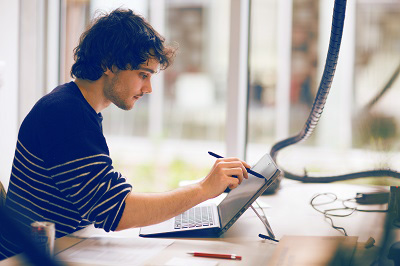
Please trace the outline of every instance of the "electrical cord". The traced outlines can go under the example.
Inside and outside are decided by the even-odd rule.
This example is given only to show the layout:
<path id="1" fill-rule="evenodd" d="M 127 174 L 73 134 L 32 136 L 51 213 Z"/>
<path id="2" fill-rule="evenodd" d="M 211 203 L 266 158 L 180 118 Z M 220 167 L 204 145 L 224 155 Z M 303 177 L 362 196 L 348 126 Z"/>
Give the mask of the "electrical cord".
<path id="1" fill-rule="evenodd" d="M 346 208 L 353 208 L 356 210 L 354 211 L 363 212 L 388 212 L 387 208 L 386 210 L 374 210 L 364 209 L 360 209 L 356 207 L 350 207 L 346 205 L 346 202 L 351 202 L 356 203 L 356 198 L 351 198 L 353 199 L 343 200 L 342 203 Z"/>
<path id="2" fill-rule="evenodd" d="M 313 209 L 324 215 L 324 217 L 330 221 L 332 227 L 340 232 L 346 236 L 348 235 L 344 227 L 336 226 L 333 221 L 332 217 L 347 217 L 351 215 L 356 211 L 361 212 L 387 212 L 387 210 L 374 210 L 360 209 L 356 206 L 351 207 L 351 206 L 346 205 L 346 202 L 352 202 L 356 203 L 356 198 L 344 199 L 339 199 L 336 194 L 328 192 L 329 193 L 321 193 L 314 195 L 310 201 L 310 204 Z M 328 208 L 323 210 L 316 207 L 332 204 L 338 201 L 342 203 L 343 207 L 333 208 Z M 347 213 L 341 214 L 335 214 L 339 211 L 347 211 Z M 321 201 L 320 197 L 324 197 L 322 196 L 326 196 L 325 200 Z M 318 198 L 320 202 L 316 202 Z"/>
<path id="3" fill-rule="evenodd" d="M 334 203 L 337 199 L 336 195 L 332 193 L 323 193 L 315 195 L 311 200 L 310 203 L 311 207 L 320 213 L 322 213 L 326 219 L 330 221 L 332 227 L 342 233 L 347 237 L 347 233 L 344 227 L 336 226 L 333 221 L 332 217 L 345 217 L 349 216 L 355 211 L 354 208 L 350 208 L 350 213 L 342 215 L 334 214 L 329 213 L 333 211 L 343 210 L 347 210 L 349 208 L 343 207 L 345 208 L 337 208 L 322 210 L 319 209 L 315 206 L 321 206 Z M 330 199 L 321 203 L 314 203 L 314 202 L 317 198 L 322 196 L 326 196 L 330 197 Z"/>

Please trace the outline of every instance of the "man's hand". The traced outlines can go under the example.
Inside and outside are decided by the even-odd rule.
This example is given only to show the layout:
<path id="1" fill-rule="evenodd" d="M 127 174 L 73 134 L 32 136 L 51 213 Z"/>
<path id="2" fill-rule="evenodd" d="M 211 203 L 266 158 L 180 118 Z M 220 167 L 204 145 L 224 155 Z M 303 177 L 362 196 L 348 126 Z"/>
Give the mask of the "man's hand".
<path id="1" fill-rule="evenodd" d="M 232 189 L 236 188 L 243 180 L 244 178 L 248 179 L 248 174 L 246 169 L 251 167 L 245 162 L 237 158 L 222 158 L 216 160 L 213 167 L 208 175 L 205 179 L 201 181 L 201 185 L 208 198 L 213 198 L 219 195 L 228 187 Z"/>
<path id="2" fill-rule="evenodd" d="M 250 168 L 248 164 L 236 158 L 224 158 L 217 159 L 213 167 L 207 177 L 198 183 L 175 189 L 176 190 L 160 193 L 141 193 L 131 192 L 127 197 L 125 201 L 126 205 L 122 217 L 116 230 L 121 230 L 129 228 L 145 226 L 161 222 L 171 218 L 204 201 L 219 195 L 228 187 L 233 190 L 242 182 L 244 178 L 249 178 L 245 167 Z"/>

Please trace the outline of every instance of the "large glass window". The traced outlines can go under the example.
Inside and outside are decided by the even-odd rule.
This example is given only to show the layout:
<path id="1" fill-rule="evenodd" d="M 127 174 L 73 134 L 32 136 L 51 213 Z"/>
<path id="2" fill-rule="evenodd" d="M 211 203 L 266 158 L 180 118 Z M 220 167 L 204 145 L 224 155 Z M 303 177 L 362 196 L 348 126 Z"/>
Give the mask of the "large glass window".
<path id="1" fill-rule="evenodd" d="M 316 92 L 318 88 L 317 86 L 319 81 L 317 77 L 318 50 L 319 14 L 319 1 L 313 0 L 293 0 L 292 30 L 291 69 L 290 96 L 290 135 L 297 134 L 302 128 L 312 106 Z"/>
<path id="2" fill-rule="evenodd" d="M 279 153 L 278 162 L 284 169 L 302 175 L 306 169 L 311 176 L 339 174 L 375 169 L 390 168 L 399 171 L 400 167 L 399 153 L 400 119 L 397 104 L 400 83 L 397 78 L 400 70 L 400 37 L 399 18 L 400 6 L 398 1 L 361 1 L 347 2 L 346 16 L 342 42 L 337 68 L 323 114 L 312 136 L 306 141 L 284 149 Z M 302 0 L 284 1 L 259 1 L 253 0 L 251 14 L 248 136 L 248 158 L 252 159 L 257 158 L 279 140 L 295 135 L 302 129 L 311 109 L 321 78 L 327 54 L 332 19 L 333 1 Z M 284 46 L 286 42 L 279 42 L 281 34 L 290 32 L 289 47 Z M 287 86 L 279 86 L 281 73 L 286 74 Z M 287 55 L 290 59 L 289 71 L 282 62 Z M 279 131 L 282 124 L 287 123 L 287 129 Z M 285 28 L 281 28 L 284 23 L 291 23 Z M 385 182 L 386 178 L 372 181 Z M 279 110 L 288 103 L 289 108 Z M 363 180 L 355 182 L 367 182 Z"/>
<path id="3" fill-rule="evenodd" d="M 247 157 L 249 162 L 253 162 L 269 151 L 271 145 L 276 139 L 275 133 L 276 125 L 276 104 L 278 60 L 277 56 L 278 16 L 278 1 L 274 0 L 256 0 L 251 2 L 250 17 L 249 66 L 249 87 L 248 128 L 247 133 L 248 137 Z"/>
<path id="4" fill-rule="evenodd" d="M 355 147 L 376 149 L 386 151 L 398 151 L 400 143 L 399 139 L 400 133 L 400 116 L 397 99 L 400 99 L 400 82 L 398 77 L 400 62 L 400 18 L 400 5 L 398 1 L 375 2 L 367 1 L 358 1 L 357 6 L 357 21 L 355 74 L 354 107 L 354 127 L 353 138 Z"/>
<path id="5" fill-rule="evenodd" d="M 249 107 L 249 135 L 250 142 L 272 142 L 274 139 L 274 112 L 277 77 L 277 44 L 276 40 L 277 32 L 277 1 L 272 0 L 268 1 L 252 1 L 251 9 L 250 52 L 249 54 L 250 68 Z"/>
<path id="6" fill-rule="evenodd" d="M 209 149 L 221 152 L 224 148 L 225 114 L 225 101 L 228 66 L 229 40 L 229 9 L 230 1 L 179 1 L 173 0 L 151 1 L 86 1 L 66 0 L 65 5 L 65 44 L 63 58 L 63 82 L 71 80 L 69 73 L 73 61 L 72 52 L 89 21 L 99 11 L 109 11 L 117 7 L 129 8 L 145 17 L 165 37 L 167 43 L 179 46 L 177 56 L 173 65 L 168 69 L 153 77 L 153 93 L 142 98 L 130 112 L 123 111 L 112 105 L 102 112 L 104 117 L 103 124 L 115 168 L 131 180 L 138 191 L 152 191 L 165 190 L 178 186 L 179 181 L 204 178 L 215 160 L 206 153 Z"/>
<path id="7" fill-rule="evenodd" d="M 352 127 L 353 148 L 366 151 L 364 161 L 371 162 L 368 168 L 389 168 L 400 171 L 400 113 L 397 99 L 400 99 L 400 82 L 399 78 L 400 64 L 400 1 L 357 1 L 355 48 L 354 85 L 354 95 Z"/>
<path id="8" fill-rule="evenodd" d="M 229 1 L 167 1 L 167 21 L 166 26 L 169 39 L 179 43 L 179 53 L 173 66 L 165 72 L 164 113 L 165 137 L 175 139 L 191 139 L 213 141 L 224 141 L 226 88 L 228 64 L 229 18 Z"/>

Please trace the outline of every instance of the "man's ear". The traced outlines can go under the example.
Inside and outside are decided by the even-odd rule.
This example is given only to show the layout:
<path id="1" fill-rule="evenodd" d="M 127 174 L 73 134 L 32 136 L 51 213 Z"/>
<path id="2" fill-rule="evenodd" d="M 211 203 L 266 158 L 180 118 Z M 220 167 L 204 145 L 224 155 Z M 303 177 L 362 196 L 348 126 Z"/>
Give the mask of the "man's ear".
<path id="1" fill-rule="evenodd" d="M 120 70 L 115 66 L 112 66 L 111 69 L 107 68 L 106 69 L 104 72 L 104 75 L 111 77 L 112 77 L 119 73 Z"/>
<path id="2" fill-rule="evenodd" d="M 109 75 L 114 75 L 114 73 L 111 69 L 107 68 L 106 69 L 104 72 L 104 75 L 111 76 Z"/>

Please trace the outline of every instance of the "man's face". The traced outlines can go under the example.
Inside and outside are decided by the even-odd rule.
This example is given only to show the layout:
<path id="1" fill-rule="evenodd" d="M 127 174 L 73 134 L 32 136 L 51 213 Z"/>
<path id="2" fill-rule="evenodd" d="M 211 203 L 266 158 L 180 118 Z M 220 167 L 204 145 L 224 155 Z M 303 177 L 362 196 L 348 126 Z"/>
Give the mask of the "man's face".
<path id="1" fill-rule="evenodd" d="M 160 63 L 155 59 L 149 59 L 147 62 L 141 65 L 138 70 L 119 70 L 114 72 L 108 71 L 104 86 L 103 92 L 106 99 L 120 108 L 124 110 L 131 110 L 137 100 L 144 95 L 152 92 L 151 79 L 152 75 L 157 72 Z"/>

